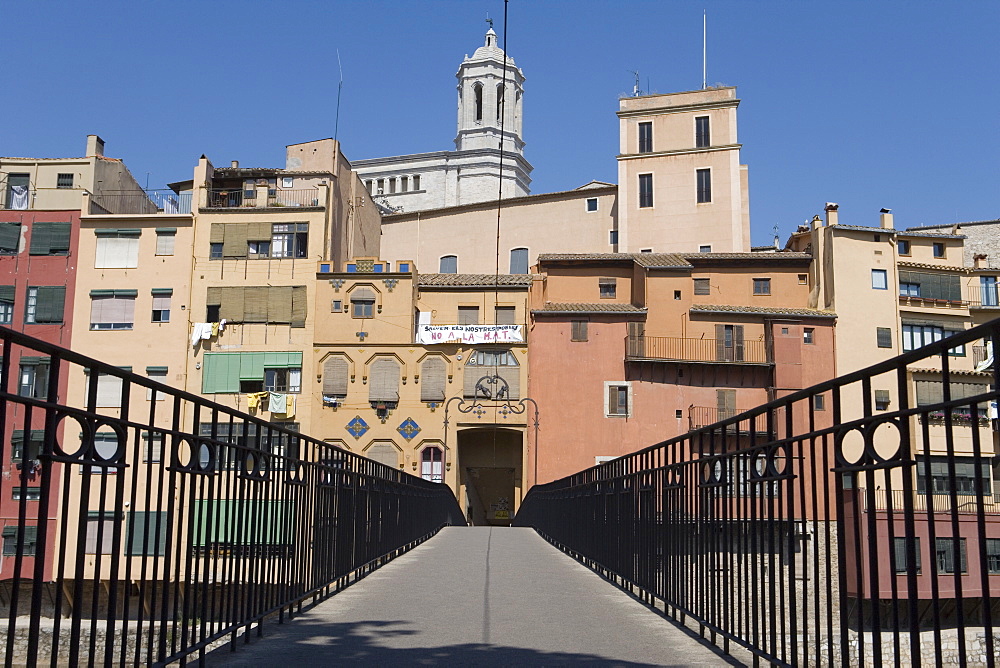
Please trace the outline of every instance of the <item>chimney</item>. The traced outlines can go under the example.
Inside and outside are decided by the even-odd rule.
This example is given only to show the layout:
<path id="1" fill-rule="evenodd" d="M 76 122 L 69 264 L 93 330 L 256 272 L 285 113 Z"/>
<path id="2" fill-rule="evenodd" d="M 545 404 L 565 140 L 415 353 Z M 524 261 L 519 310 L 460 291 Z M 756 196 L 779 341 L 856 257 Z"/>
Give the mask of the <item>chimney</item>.
<path id="1" fill-rule="evenodd" d="M 231 163 L 231 168 L 234 169 L 238 169 L 239 167 L 239 162 L 236 160 L 232 160 Z"/>
<path id="2" fill-rule="evenodd" d="M 989 266 L 987 261 L 989 256 L 985 254 L 976 254 L 973 256 L 974 268 L 979 269 L 986 268 Z"/>
<path id="3" fill-rule="evenodd" d="M 825 206 L 826 217 L 828 226 L 838 225 L 838 213 L 839 205 L 828 201 Z"/>
<path id="4" fill-rule="evenodd" d="M 882 208 L 880 211 L 880 227 L 887 229 L 894 229 L 893 216 L 890 209 Z"/>
<path id="5" fill-rule="evenodd" d="M 105 142 L 97 135 L 87 135 L 87 144 L 85 157 L 104 156 L 104 150 Z"/>
<path id="6" fill-rule="evenodd" d="M 822 219 L 818 215 L 814 215 L 813 219 L 811 221 L 811 228 L 815 230 L 823 226 Z"/>

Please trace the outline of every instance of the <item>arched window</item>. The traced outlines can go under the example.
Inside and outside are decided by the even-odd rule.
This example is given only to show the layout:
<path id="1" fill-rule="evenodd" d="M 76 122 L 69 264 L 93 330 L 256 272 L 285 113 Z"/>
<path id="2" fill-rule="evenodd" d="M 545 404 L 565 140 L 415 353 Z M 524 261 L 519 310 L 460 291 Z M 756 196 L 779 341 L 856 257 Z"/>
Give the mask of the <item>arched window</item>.
<path id="1" fill-rule="evenodd" d="M 504 88 L 503 84 L 498 84 L 496 90 L 496 117 L 498 125 L 501 122 L 504 102 Z"/>
<path id="2" fill-rule="evenodd" d="M 436 446 L 425 447 L 421 454 L 421 477 L 425 480 L 438 483 L 443 483 L 443 453 L 442 449 Z"/>
<path id="3" fill-rule="evenodd" d="M 398 468 L 399 464 L 399 450 L 390 442 L 376 442 L 364 451 L 364 455 L 370 459 L 394 468 Z"/>
<path id="4" fill-rule="evenodd" d="M 457 273 L 457 255 L 447 255 L 440 258 L 439 273 L 448 273 L 453 274 Z"/>
<path id="5" fill-rule="evenodd" d="M 373 318 L 375 309 L 375 293 L 371 290 L 363 286 L 352 291 L 350 298 L 353 318 Z"/>
<path id="6" fill-rule="evenodd" d="M 347 397 L 348 389 L 349 363 L 346 357 L 334 355 L 327 358 L 323 364 L 322 387 L 323 401 L 324 405 L 334 404 Z"/>
<path id="7" fill-rule="evenodd" d="M 475 102 L 475 116 L 474 120 L 477 122 L 481 122 L 483 118 L 483 85 L 477 82 L 473 87 Z"/>
<path id="8" fill-rule="evenodd" d="M 444 402 L 445 393 L 447 370 L 447 365 L 444 359 L 436 356 L 426 358 L 421 366 L 421 402 Z"/>
<path id="9" fill-rule="evenodd" d="M 400 374 L 400 366 L 396 358 L 382 357 L 372 363 L 369 370 L 369 400 L 373 409 L 394 409 L 399 399 L 398 393 Z"/>
<path id="10" fill-rule="evenodd" d="M 528 274 L 528 248 L 515 248 L 510 251 L 510 274 Z"/>

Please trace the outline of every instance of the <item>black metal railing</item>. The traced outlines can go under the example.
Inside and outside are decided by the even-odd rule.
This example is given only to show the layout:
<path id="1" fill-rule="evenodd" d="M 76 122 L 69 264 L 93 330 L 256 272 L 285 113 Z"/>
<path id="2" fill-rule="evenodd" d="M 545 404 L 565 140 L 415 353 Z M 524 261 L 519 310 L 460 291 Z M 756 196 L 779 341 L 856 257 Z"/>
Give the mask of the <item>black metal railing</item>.
<path id="1" fill-rule="evenodd" d="M 626 359 L 637 359 L 729 363 L 768 364 L 766 341 L 741 341 L 703 338 L 661 337 L 638 335 L 626 336 Z"/>
<path id="2" fill-rule="evenodd" d="M 322 192 L 317 188 L 281 190 L 282 189 L 270 189 L 266 197 L 258 195 L 257 189 L 237 189 L 208 189 L 207 194 L 207 208 L 282 208 L 325 207 L 326 203 L 322 198 Z"/>
<path id="3" fill-rule="evenodd" d="M 133 191 L 104 191 L 92 197 L 90 213 L 94 215 L 109 214 L 124 214 L 137 215 L 162 213 L 167 214 L 191 214 L 192 193 L 177 193 L 171 190 Z"/>
<path id="4" fill-rule="evenodd" d="M 730 651 L 737 646 L 774 665 L 997 665 L 1000 648 L 1000 523 L 991 479 L 998 446 L 991 424 L 968 418 L 995 410 L 1000 382 L 995 364 L 984 373 L 952 372 L 948 349 L 983 339 L 1000 343 L 1000 319 L 899 357 L 792 394 L 717 423 L 528 491 L 513 524 L 532 527 L 559 548 Z M 916 395 L 939 381 L 940 401 L 917 406 Z"/>
<path id="5" fill-rule="evenodd" d="M 428 482 L 294 431 L 5 328 L 0 328 L 0 465 L 0 518 L 3 546 L 0 562 L 0 608 L 7 620 L 2 650 L 5 665 L 159 664 L 198 658 L 215 646 L 261 630 L 264 619 L 296 615 L 304 603 L 328 595 L 434 534 L 442 525 L 466 523 L 453 494 L 445 485 Z M 27 367 L 32 375 L 44 374 L 48 383 L 23 383 Z"/>

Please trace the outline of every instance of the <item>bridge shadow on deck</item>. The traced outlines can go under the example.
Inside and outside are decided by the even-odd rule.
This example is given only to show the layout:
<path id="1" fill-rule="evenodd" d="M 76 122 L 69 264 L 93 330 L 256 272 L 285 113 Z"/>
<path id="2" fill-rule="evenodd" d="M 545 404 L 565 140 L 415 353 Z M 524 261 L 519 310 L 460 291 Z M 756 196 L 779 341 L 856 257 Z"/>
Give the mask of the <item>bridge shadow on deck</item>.
<path id="1" fill-rule="evenodd" d="M 735 662 L 624 592 L 547 543 L 532 530 L 520 528 L 448 527 L 430 540 L 283 624 L 265 622 L 261 639 L 252 630 L 249 644 L 238 638 L 235 653 L 226 645 L 206 654 L 208 666 L 382 665 L 562 666 L 567 665 L 652 666 L 731 665 Z"/>

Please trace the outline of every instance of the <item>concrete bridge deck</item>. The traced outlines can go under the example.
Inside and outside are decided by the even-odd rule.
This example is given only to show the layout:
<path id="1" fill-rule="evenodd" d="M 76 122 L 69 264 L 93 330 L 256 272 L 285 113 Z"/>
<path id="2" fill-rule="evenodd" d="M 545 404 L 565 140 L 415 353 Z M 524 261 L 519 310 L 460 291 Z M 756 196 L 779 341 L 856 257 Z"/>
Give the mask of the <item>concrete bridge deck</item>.
<path id="1" fill-rule="evenodd" d="M 228 645 L 207 654 L 209 666 L 434 665 L 516 666 L 586 664 L 624 666 L 726 665 L 732 662 L 545 542 L 533 530 L 520 528 L 448 527 L 427 542 L 285 624 L 265 623 L 263 639 L 253 634 L 251 643 L 231 652 Z"/>

